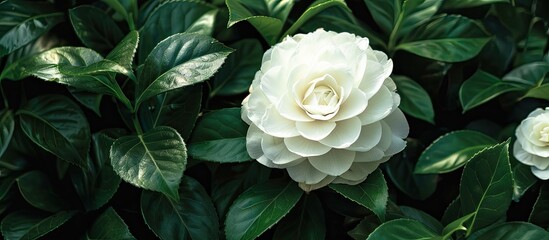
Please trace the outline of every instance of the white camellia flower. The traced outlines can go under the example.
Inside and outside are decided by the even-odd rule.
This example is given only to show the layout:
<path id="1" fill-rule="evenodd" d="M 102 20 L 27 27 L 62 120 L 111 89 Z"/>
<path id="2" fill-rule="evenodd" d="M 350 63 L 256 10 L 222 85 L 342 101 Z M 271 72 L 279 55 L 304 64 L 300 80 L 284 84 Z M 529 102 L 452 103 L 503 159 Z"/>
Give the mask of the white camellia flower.
<path id="1" fill-rule="evenodd" d="M 527 118 L 523 120 L 517 128 L 515 133 L 517 138 L 513 148 L 514 155 L 516 159 L 524 164 L 531 166 L 532 173 L 539 178 L 545 180 L 549 179 L 549 108 L 544 109 L 538 108 L 529 114 Z"/>
<path id="2" fill-rule="evenodd" d="M 372 50 L 367 39 L 347 33 L 337 33 L 320 29 L 308 34 L 299 34 L 287 38 L 267 51 L 263 57 L 261 69 L 257 72 L 250 88 L 250 95 L 246 97 L 242 103 L 242 119 L 250 125 L 247 135 L 247 148 L 249 155 L 267 167 L 286 169 L 290 177 L 297 182 L 303 190 L 310 191 L 334 183 L 359 184 L 382 163 L 405 148 L 409 127 L 403 113 L 397 108 L 401 100 L 396 92 L 396 85 L 390 77 L 393 65 L 391 60 L 383 52 Z"/>

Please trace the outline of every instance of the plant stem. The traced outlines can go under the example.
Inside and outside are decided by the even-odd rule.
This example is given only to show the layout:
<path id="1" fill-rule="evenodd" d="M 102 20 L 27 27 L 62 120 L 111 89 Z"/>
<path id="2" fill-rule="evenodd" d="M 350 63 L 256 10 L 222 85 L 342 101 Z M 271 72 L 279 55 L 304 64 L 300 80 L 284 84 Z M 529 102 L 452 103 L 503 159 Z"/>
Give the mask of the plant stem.
<path id="1" fill-rule="evenodd" d="M 135 112 L 132 119 L 133 120 L 134 128 L 135 128 L 138 135 L 143 135 L 143 131 L 141 127 L 141 125 L 137 117 L 137 112 Z"/>
<path id="2" fill-rule="evenodd" d="M 9 109 L 9 104 L 7 98 L 7 96 L 6 96 L 4 91 L 2 85 L 1 86 L 2 81 L 0 81 L 0 93 L 2 96 L 2 97 L 4 104 L 5 109 Z"/>

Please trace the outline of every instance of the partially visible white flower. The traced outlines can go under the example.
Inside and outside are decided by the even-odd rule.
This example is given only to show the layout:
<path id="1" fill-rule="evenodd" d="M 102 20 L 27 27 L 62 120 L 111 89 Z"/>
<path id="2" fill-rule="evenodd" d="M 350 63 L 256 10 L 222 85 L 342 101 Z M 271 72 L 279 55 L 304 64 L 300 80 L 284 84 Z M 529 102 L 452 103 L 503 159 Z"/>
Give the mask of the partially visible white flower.
<path id="1" fill-rule="evenodd" d="M 549 108 L 544 109 L 538 108 L 529 114 L 527 118 L 523 120 L 516 130 L 516 134 L 517 140 L 514 145 L 513 150 L 515 158 L 524 164 L 531 166 L 531 170 L 534 175 L 539 178 L 545 180 L 549 179 Z"/>
<path id="2" fill-rule="evenodd" d="M 242 119 L 250 125 L 247 135 L 247 148 L 249 155 L 267 167 L 286 169 L 290 177 L 297 182 L 302 189 L 310 191 L 333 183 L 359 184 L 383 162 L 404 149 L 406 143 L 403 139 L 407 137 L 409 130 L 408 124 L 403 114 L 398 108 L 400 98 L 396 91 L 396 85 L 390 77 L 393 65 L 391 60 L 383 52 L 372 50 L 367 39 L 347 33 L 337 33 L 320 29 L 308 34 L 298 34 L 283 41 L 270 49 L 264 54 L 261 69 L 257 72 L 250 88 L 250 94 L 242 103 Z"/>

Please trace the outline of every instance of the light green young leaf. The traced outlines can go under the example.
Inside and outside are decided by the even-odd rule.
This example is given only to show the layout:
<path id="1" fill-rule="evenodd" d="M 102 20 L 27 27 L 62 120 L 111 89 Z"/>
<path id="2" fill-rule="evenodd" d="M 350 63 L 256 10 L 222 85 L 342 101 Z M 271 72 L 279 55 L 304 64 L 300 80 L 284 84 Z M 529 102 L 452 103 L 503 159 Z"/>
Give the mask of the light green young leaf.
<path id="1" fill-rule="evenodd" d="M 453 171 L 464 165 L 478 152 L 487 147 L 492 146 L 497 143 L 494 139 L 479 132 L 468 130 L 462 130 L 449 133 L 440 137 L 431 144 L 421 155 L 415 167 L 415 173 L 425 174 L 432 173 L 444 173 Z"/>
<path id="2" fill-rule="evenodd" d="M 246 149 L 246 134 L 249 126 L 241 120 L 240 113 L 240 108 L 226 108 L 205 114 L 195 127 L 189 146 L 189 155 L 196 159 L 223 163 L 236 162 L 242 162 L 252 160 Z"/>
<path id="3" fill-rule="evenodd" d="M 465 231 L 468 229 L 465 225 L 468 220 L 475 215 L 473 214 L 475 213 L 470 213 L 450 223 L 445 227 L 444 228 L 442 232 L 443 236 L 443 239 L 451 239 L 451 235 L 456 232 L 459 231 Z"/>
<path id="4" fill-rule="evenodd" d="M 53 27 L 64 20 L 64 13 L 60 12 L 55 12 L 55 8 L 52 4 L 44 2 L 16 1 L 2 1 L 0 4 L 0 22 L 3 22 L 0 26 L 0 58 L 27 44 L 36 39 L 48 31 Z"/>
<path id="5" fill-rule="evenodd" d="M 138 187 L 163 193 L 170 198 L 176 201 L 179 201 L 178 189 L 186 164 L 187 157 L 186 148 L 183 140 L 177 131 L 173 128 L 161 126 L 153 129 L 141 135 L 135 135 L 120 137 L 113 144 L 110 151 L 110 155 L 111 163 L 115 172 L 125 181 Z"/>
<path id="6" fill-rule="evenodd" d="M 258 184 L 250 188 L 239 196 L 234 202 L 227 215 L 225 223 L 225 233 L 228 240 L 250 240 L 256 238 L 279 221 L 283 217 L 293 208 L 300 198 L 303 192 L 294 181 L 285 182 L 278 180 L 273 180 L 268 182 Z"/>
<path id="7" fill-rule="evenodd" d="M 468 214 L 473 213 L 471 220 L 467 227 L 467 236 L 480 229 L 494 223 L 502 217 L 504 217 L 511 202 L 513 193 L 513 182 L 511 170 L 509 162 L 509 153 L 508 149 L 510 140 L 486 149 L 473 156 L 464 168 L 460 184 L 460 194 L 461 210 L 463 214 Z"/>
<path id="8" fill-rule="evenodd" d="M 357 185 L 335 184 L 331 184 L 328 186 L 345 197 L 369 209 L 377 215 L 381 222 L 385 221 L 385 215 L 388 198 L 388 188 L 383 175 L 379 169 L 369 175 L 365 181 Z"/>
<path id="9" fill-rule="evenodd" d="M 433 107 L 432 102 L 428 94 L 423 87 L 413 80 L 405 76 L 397 76 L 393 75 L 392 78 L 395 82 L 397 86 L 398 92 L 401 98 L 400 109 L 406 113 L 412 116 L 426 121 L 430 123 L 434 124 L 434 111 Z"/>
<path id="10" fill-rule="evenodd" d="M 178 191 L 180 201 L 174 201 L 159 193 L 148 191 L 143 191 L 141 198 L 141 212 L 146 223 L 153 232 L 161 239 L 219 239 L 219 221 L 213 204 L 204 187 L 197 181 L 190 177 L 184 176 Z"/>
<path id="11" fill-rule="evenodd" d="M 90 143 L 90 131 L 88 122 L 86 117 L 78 105 L 68 98 L 60 95 L 42 95 L 32 99 L 19 110 L 16 114 L 19 116 L 21 128 L 27 137 L 40 147 L 63 160 L 85 169 L 87 165 L 87 155 Z"/>
<path id="12" fill-rule="evenodd" d="M 198 83 L 208 79 L 219 69 L 227 57 L 233 50 L 214 39 L 210 37 L 196 34 L 180 33 L 171 36 L 160 42 L 151 52 L 145 61 L 143 68 L 139 76 L 136 89 L 136 109 L 144 101 L 161 93 L 178 88 Z"/>
<path id="13" fill-rule="evenodd" d="M 270 1 L 266 0 L 257 0 L 253 1 L 239 0 L 226 0 L 226 4 L 229 10 L 229 19 L 227 27 L 230 27 L 241 21 L 247 21 L 256 28 L 270 45 L 274 45 L 277 41 L 282 31 L 285 22 L 294 4 L 294 0 L 274 0 Z"/>

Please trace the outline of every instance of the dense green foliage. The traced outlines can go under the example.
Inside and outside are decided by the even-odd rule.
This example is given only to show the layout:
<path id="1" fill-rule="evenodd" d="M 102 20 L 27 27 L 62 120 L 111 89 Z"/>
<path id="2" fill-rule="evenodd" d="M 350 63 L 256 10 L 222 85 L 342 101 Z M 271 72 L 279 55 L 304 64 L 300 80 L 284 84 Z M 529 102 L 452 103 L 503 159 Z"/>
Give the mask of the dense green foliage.
<path id="1" fill-rule="evenodd" d="M 549 182 L 538 179 L 511 155 L 515 128 L 534 108 L 549 106 L 549 1 L 535 0 L 161 0 L 42 1 L 3 0 L 0 4 L 0 85 L 3 106 L 0 115 L 0 231 L 4 239 L 235 239 L 468 239 L 549 239 Z M 313 31 L 319 27 L 338 32 L 348 32 L 368 38 L 372 48 L 387 53 L 394 62 L 393 75 L 411 130 L 406 149 L 381 166 L 362 183 L 354 186 L 335 184 L 306 194 L 281 170 L 267 168 L 250 158 L 246 150 L 247 124 L 240 119 L 240 105 L 261 63 L 263 52 L 289 35 Z"/>

